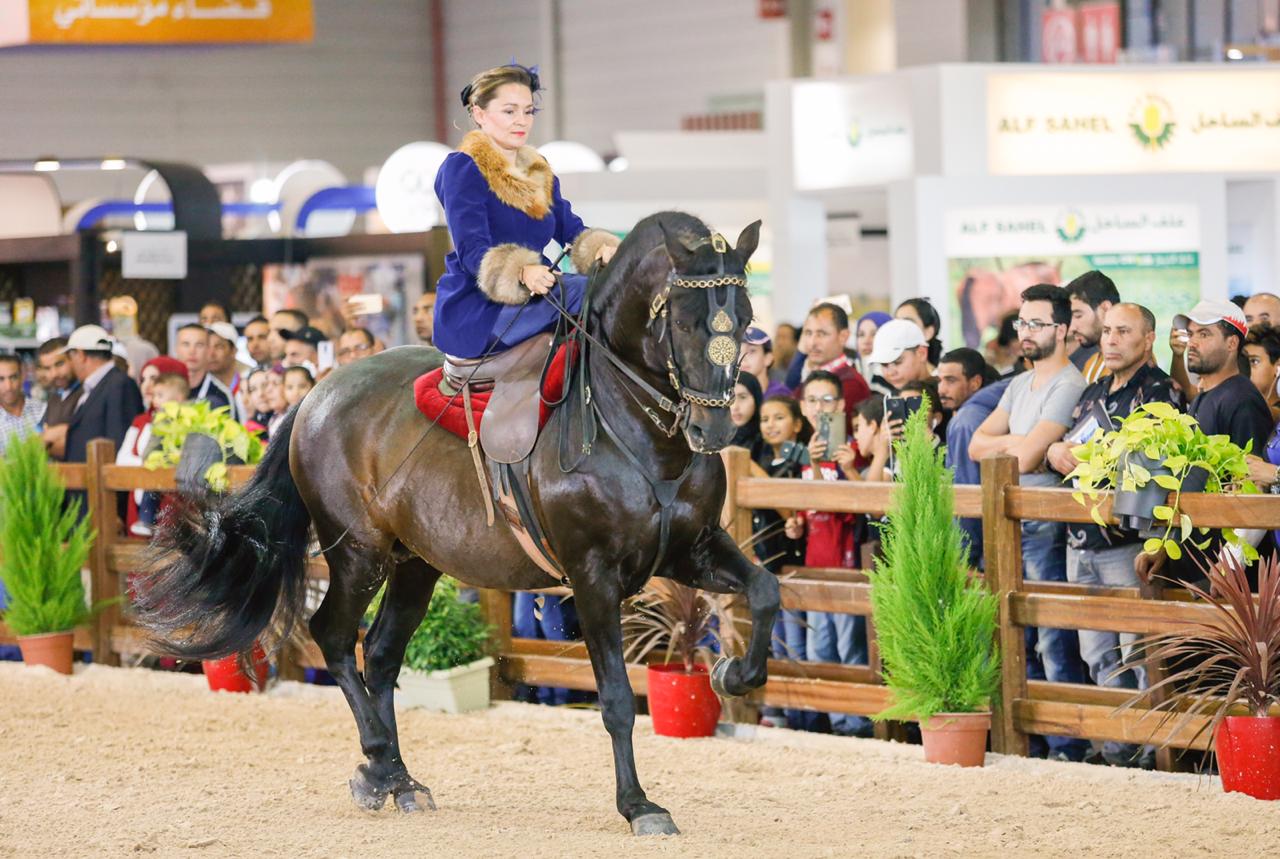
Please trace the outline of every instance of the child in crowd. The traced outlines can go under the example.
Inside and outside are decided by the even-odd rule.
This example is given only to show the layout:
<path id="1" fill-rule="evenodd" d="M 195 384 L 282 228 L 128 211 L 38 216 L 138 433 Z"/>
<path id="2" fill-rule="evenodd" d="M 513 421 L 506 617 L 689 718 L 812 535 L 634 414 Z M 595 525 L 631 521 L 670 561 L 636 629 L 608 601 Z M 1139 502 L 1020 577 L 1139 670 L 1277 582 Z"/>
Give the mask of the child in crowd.
<path id="1" fill-rule="evenodd" d="M 734 397 L 730 404 L 730 418 L 737 429 L 730 445 L 747 449 L 755 460 L 763 443 L 760 428 L 760 409 L 763 399 L 763 392 L 757 379 L 749 374 L 741 373 L 734 389 Z"/>
<path id="2" fill-rule="evenodd" d="M 186 367 L 182 365 L 182 372 L 163 372 L 156 376 L 150 385 L 150 410 L 137 417 L 128 431 L 117 456 L 117 464 L 130 465 L 140 465 L 144 463 L 151 444 L 151 431 L 154 414 L 169 403 L 181 403 L 190 396 Z M 153 533 L 161 498 L 161 493 L 137 491 L 130 494 L 128 514 L 126 518 L 130 535 L 148 538 Z"/>
<path id="3" fill-rule="evenodd" d="M 797 401 L 787 394 L 766 396 L 759 408 L 760 443 L 754 457 L 755 464 L 766 476 L 794 478 L 799 476 L 800 467 L 807 461 L 807 452 L 804 446 L 809 430 Z M 787 565 L 801 565 L 804 556 L 803 541 L 789 538 L 783 532 L 783 517 L 778 511 L 766 509 L 753 511 L 754 552 L 764 567 L 776 575 Z M 805 659 L 805 622 L 802 614 L 784 610 L 779 615 L 773 630 L 773 653 L 777 658 Z M 823 716 L 807 711 L 789 710 L 784 713 L 776 708 L 765 708 L 760 724 L 768 726 L 786 725 L 794 729 L 815 730 Z"/>
<path id="4" fill-rule="evenodd" d="M 852 447 L 843 441 L 844 409 L 843 385 L 839 377 L 830 372 L 819 370 L 810 374 L 802 386 L 802 410 L 811 425 L 817 428 L 808 446 L 810 462 L 802 466 L 801 477 L 811 480 L 839 480 L 846 479 L 836 457 L 852 462 L 856 458 Z M 805 566 L 855 568 L 859 565 L 855 533 L 856 517 L 852 514 L 810 510 L 796 513 L 786 523 L 786 535 L 794 540 L 806 535 Z M 805 614 L 808 627 L 806 655 L 807 660 L 863 665 L 868 661 L 865 617 L 850 614 L 810 611 Z M 832 712 L 830 719 L 832 732 L 840 735 L 870 737 L 873 723 L 866 717 Z"/>
<path id="5" fill-rule="evenodd" d="M 293 366 L 286 369 L 284 375 L 284 397 L 289 408 L 295 407 L 314 386 L 314 379 L 310 371 L 304 366 Z"/>

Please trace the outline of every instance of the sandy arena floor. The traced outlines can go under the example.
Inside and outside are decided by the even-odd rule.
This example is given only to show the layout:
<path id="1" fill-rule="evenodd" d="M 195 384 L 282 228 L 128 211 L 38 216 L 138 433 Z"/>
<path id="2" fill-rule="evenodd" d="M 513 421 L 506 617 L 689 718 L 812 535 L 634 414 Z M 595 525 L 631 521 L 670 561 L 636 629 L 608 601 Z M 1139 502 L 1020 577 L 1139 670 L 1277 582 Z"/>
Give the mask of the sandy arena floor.
<path id="1" fill-rule="evenodd" d="M 1214 780 L 989 756 L 985 771 L 925 766 L 919 748 L 769 730 L 751 739 L 671 740 L 654 737 L 647 719 L 637 720 L 637 757 L 650 796 L 670 808 L 684 836 L 635 840 L 614 809 L 609 744 L 597 714 L 504 703 L 482 714 L 455 716 L 408 712 L 400 731 L 411 771 L 432 788 L 440 811 L 412 817 L 357 811 L 345 783 L 358 761 L 355 728 L 338 691 L 287 683 L 265 696 L 212 695 L 198 676 L 91 667 L 70 678 L 8 662 L 0 665 L 0 856 L 111 856 L 150 853 L 163 856 L 708 856 L 1131 855 L 1250 855 L 1280 842 L 1280 817 L 1275 806 L 1223 792 Z"/>

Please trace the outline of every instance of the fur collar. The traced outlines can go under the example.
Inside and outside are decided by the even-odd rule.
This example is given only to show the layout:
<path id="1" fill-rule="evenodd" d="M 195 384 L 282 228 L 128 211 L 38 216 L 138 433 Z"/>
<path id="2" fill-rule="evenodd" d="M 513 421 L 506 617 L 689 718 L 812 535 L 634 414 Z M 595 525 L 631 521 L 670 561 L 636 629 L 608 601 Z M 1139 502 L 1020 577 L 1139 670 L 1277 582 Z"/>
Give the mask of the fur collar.
<path id="1" fill-rule="evenodd" d="M 511 166 L 482 131 L 472 130 L 463 139 L 458 149 L 472 158 L 495 195 L 507 205 L 520 210 L 533 219 L 540 220 L 550 212 L 553 193 L 554 174 L 545 159 L 532 146 L 523 146 L 517 152 L 515 164 Z"/>

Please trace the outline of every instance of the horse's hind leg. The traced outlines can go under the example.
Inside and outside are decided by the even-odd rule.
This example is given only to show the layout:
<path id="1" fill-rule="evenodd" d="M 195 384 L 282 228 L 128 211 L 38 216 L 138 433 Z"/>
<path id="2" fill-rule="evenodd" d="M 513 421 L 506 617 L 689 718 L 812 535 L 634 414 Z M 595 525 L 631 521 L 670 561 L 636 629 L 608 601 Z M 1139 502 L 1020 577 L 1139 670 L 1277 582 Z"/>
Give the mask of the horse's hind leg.
<path id="1" fill-rule="evenodd" d="M 419 810 L 414 791 L 422 792 L 428 807 L 434 810 L 435 806 L 429 789 L 410 776 L 401 756 L 394 707 L 394 691 L 408 642 L 422 621 L 440 573 L 420 558 L 415 557 L 398 564 L 388 579 L 387 588 L 378 613 L 364 640 L 364 683 L 373 700 L 376 711 L 390 738 L 389 755 L 391 790 L 400 811 L 410 812 Z"/>
<path id="2" fill-rule="evenodd" d="M 678 834 L 678 830 L 666 809 L 649 801 L 639 781 L 635 766 L 632 735 L 635 717 L 635 702 L 623 655 L 621 624 L 621 595 L 616 587 L 608 587 L 604 593 L 597 587 L 578 587 L 574 597 L 597 685 L 603 720 L 612 740 L 615 766 L 617 808 L 631 825 L 634 835 Z"/>
<path id="3" fill-rule="evenodd" d="M 389 774 L 395 771 L 390 759 L 392 751 L 391 733 L 378 715 L 373 701 L 357 669 L 355 650 L 360 622 L 366 609 L 386 575 L 389 559 L 386 551 L 356 545 L 349 537 L 324 552 L 330 568 L 330 587 L 323 602 L 310 621 L 310 630 L 324 656 L 327 668 L 344 694 L 355 718 L 366 763 L 360 765 L 349 783 L 354 800 L 368 810 L 380 809 L 393 786 Z M 331 544 L 338 534 L 329 535 L 318 528 L 321 545 Z"/>

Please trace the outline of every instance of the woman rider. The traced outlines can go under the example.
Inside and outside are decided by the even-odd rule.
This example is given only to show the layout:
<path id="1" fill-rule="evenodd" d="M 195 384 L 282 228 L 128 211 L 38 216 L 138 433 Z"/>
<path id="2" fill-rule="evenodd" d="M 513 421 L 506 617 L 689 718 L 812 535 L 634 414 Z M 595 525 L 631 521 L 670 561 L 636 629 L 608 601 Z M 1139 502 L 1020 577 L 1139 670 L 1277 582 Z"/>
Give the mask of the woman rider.
<path id="1" fill-rule="evenodd" d="M 438 284 L 433 345 L 450 356 L 467 359 L 503 351 L 536 334 L 554 328 L 559 312 L 546 300 L 538 300 L 557 284 L 542 250 L 553 240 L 562 246 L 572 245 L 571 259 L 578 272 L 585 272 L 596 259 L 607 264 L 620 240 L 605 230 L 587 229 L 561 194 L 559 181 L 543 157 L 527 141 L 535 113 L 534 98 L 540 87 L 536 72 L 514 64 L 483 71 L 462 91 L 461 99 L 477 128 L 466 135 L 457 150 L 447 156 L 437 175 L 434 188 L 442 204 L 454 248 L 446 258 L 446 270 Z M 573 313 L 579 309 L 586 277 L 565 275 L 555 297 Z"/>

